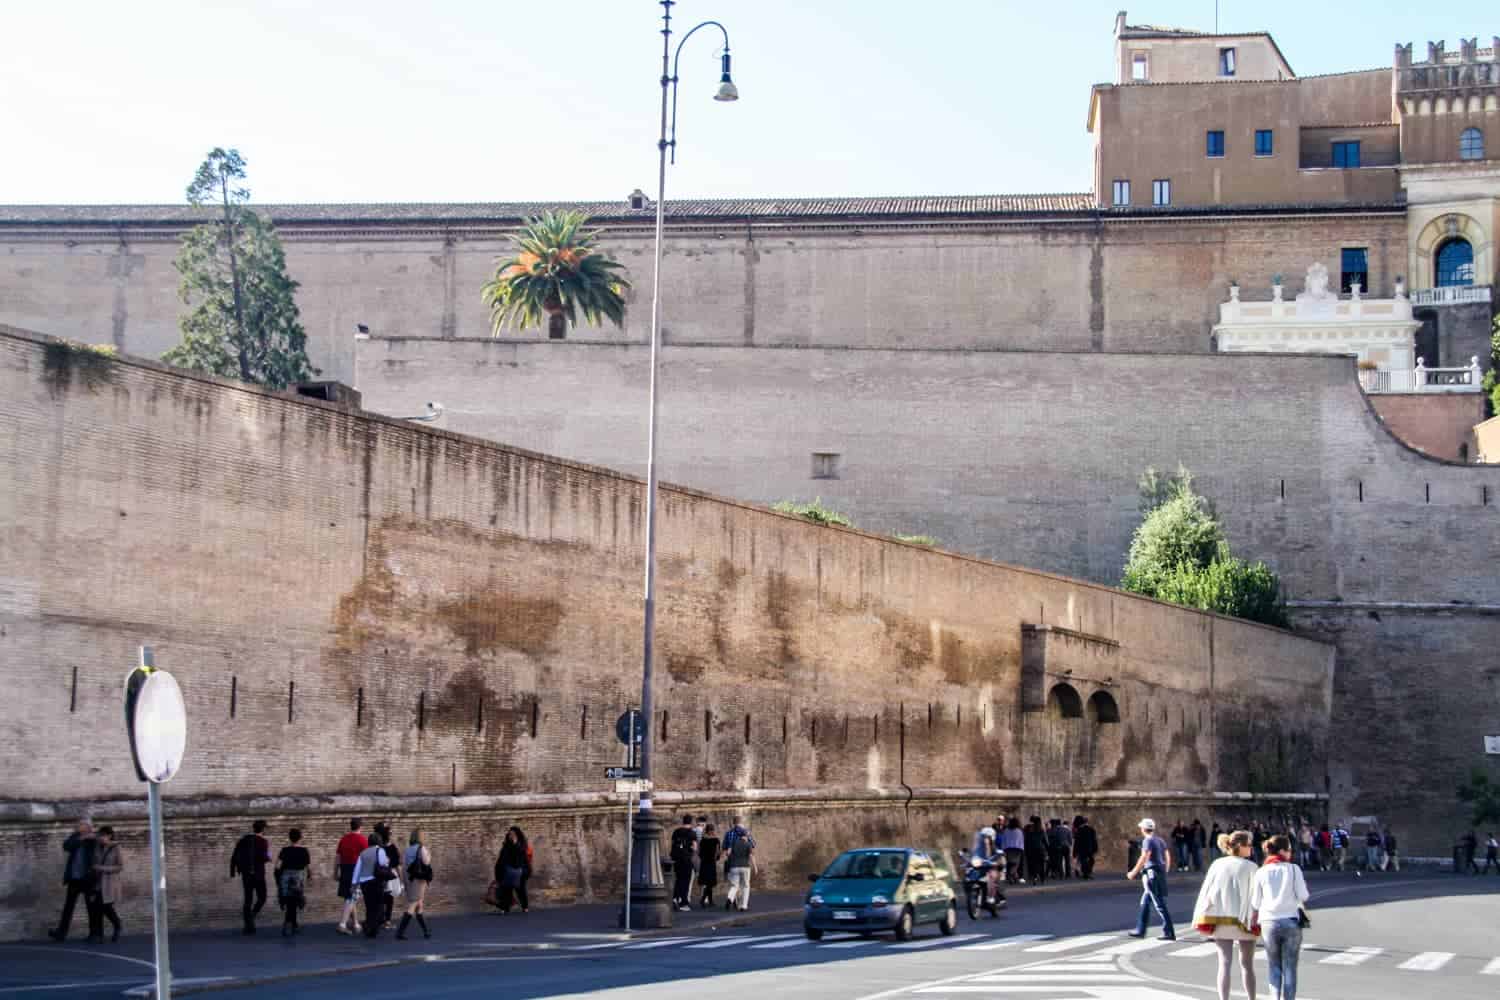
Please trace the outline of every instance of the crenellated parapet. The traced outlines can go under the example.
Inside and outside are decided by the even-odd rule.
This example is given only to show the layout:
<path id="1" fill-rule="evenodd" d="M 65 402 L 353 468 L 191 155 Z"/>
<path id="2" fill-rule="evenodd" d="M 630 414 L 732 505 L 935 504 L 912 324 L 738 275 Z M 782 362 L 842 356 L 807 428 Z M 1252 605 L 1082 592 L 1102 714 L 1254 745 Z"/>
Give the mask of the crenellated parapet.
<path id="1" fill-rule="evenodd" d="M 1479 36 L 1460 40 L 1457 52 L 1448 51 L 1444 42 L 1428 42 L 1426 61 L 1413 62 L 1413 45 L 1396 44 L 1394 62 L 1394 90 L 1398 101 L 1406 115 L 1437 114 L 1463 111 L 1495 110 L 1496 100 L 1500 95 L 1500 36 L 1493 37 L 1489 48 L 1480 48 Z"/>

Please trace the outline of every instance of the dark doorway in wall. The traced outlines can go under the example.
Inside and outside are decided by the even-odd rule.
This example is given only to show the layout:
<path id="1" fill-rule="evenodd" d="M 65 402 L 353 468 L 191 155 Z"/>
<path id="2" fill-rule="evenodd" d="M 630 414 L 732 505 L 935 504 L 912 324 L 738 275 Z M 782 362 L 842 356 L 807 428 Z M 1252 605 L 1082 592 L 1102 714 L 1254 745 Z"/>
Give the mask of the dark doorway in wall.
<path id="1" fill-rule="evenodd" d="M 1087 706 L 1088 716 L 1091 722 L 1097 724 L 1117 724 L 1121 721 L 1118 706 L 1115 700 L 1107 691 L 1097 691 L 1089 698 Z"/>
<path id="2" fill-rule="evenodd" d="M 1083 714 L 1083 703 L 1080 695 L 1072 686 L 1066 683 L 1058 683 L 1049 692 L 1048 699 L 1047 712 L 1049 716 L 1056 718 L 1081 718 Z"/>
<path id="3" fill-rule="evenodd" d="M 1413 317 L 1423 325 L 1414 335 L 1414 357 L 1422 359 L 1426 367 L 1440 367 L 1439 333 L 1437 312 L 1433 310 L 1414 310 Z"/>

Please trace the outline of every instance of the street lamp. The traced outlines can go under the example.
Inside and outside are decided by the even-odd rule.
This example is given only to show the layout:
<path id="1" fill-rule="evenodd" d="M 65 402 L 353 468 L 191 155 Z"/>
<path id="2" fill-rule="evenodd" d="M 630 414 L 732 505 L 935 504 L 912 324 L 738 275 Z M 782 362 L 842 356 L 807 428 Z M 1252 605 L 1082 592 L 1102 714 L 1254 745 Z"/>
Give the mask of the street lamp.
<path id="1" fill-rule="evenodd" d="M 724 40 L 721 80 L 713 99 L 723 102 L 738 100 L 738 92 L 732 80 L 728 32 L 718 21 L 704 21 L 683 34 L 674 52 L 671 47 L 671 8 L 676 0 L 662 0 L 663 40 L 658 189 L 655 217 L 655 239 L 651 313 L 646 518 L 646 545 L 644 577 L 642 716 L 644 724 L 640 762 L 641 779 L 648 782 L 652 777 L 653 667 L 655 592 L 657 387 L 666 170 L 669 158 L 675 163 L 677 66 L 683 44 L 700 29 L 711 26 L 720 30 Z M 659 841 L 662 825 L 653 815 L 649 790 L 643 794 L 634 822 L 628 906 L 631 927 L 669 927 L 672 923 L 672 912 L 660 864 Z"/>

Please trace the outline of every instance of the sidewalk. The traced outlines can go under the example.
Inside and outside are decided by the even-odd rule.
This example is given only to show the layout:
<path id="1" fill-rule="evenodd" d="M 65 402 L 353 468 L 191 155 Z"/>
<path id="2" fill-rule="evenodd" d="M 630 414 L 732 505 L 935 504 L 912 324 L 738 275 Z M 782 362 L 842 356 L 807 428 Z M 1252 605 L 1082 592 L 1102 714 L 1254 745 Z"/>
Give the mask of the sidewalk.
<path id="1" fill-rule="evenodd" d="M 237 930 L 173 931 L 170 944 L 175 993 L 197 992 L 429 960 L 431 955 L 453 956 L 511 950 L 550 950 L 566 946 L 680 935 L 706 935 L 717 929 L 801 916 L 802 894 L 754 893 L 751 911 L 732 912 L 719 908 L 675 913 L 672 929 L 632 932 L 629 938 L 618 928 L 620 903 L 581 904 L 503 915 L 496 911 L 428 915 L 433 938 L 425 941 L 414 922 L 408 929 L 408 940 L 396 941 L 393 928 L 374 940 L 337 934 L 330 922 L 307 924 L 296 938 L 280 937 L 280 912 L 270 905 L 263 911 L 257 936 L 247 938 Z M 125 935 L 118 944 L 86 945 L 81 934 L 62 944 L 31 942 L 0 946 L 0 994 L 16 987 L 118 984 L 120 993 L 150 983 L 152 976 L 153 940 L 149 933 Z M 147 987 L 134 995 L 149 996 L 155 991 Z"/>

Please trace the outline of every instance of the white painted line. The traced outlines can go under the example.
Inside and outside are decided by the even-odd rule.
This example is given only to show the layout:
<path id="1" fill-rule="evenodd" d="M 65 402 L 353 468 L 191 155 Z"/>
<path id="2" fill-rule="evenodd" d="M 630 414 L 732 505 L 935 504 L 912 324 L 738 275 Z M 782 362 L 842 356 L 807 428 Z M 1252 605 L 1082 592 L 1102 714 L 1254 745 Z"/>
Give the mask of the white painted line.
<path id="1" fill-rule="evenodd" d="M 567 945 L 561 946 L 562 950 L 579 951 L 583 951 L 618 948 L 622 947 L 628 942 L 622 941 L 612 941 L 609 942 L 581 945 Z"/>
<path id="2" fill-rule="evenodd" d="M 750 936 L 735 936 L 715 939 L 687 945 L 685 947 L 689 949 L 717 949 L 750 942 L 767 940 L 766 938 Z"/>
<path id="3" fill-rule="evenodd" d="M 1021 971 L 1042 973 L 1053 972 L 1098 974 L 1102 971 L 1108 973 L 1116 971 L 1113 964 L 1102 965 L 1093 962 L 1073 961 L 1065 961 L 1036 965 L 1025 965 Z"/>
<path id="4" fill-rule="evenodd" d="M 996 983 L 1062 983 L 1093 984 L 1138 983 L 1137 979 L 1129 974 L 1111 971 L 1087 974 L 1037 973 L 1027 971 L 1017 973 L 974 977 L 973 982 L 989 984 Z"/>
<path id="5" fill-rule="evenodd" d="M 1217 954 L 1218 950 L 1217 944 L 1211 941 L 1176 950 L 1170 953 L 1168 957 L 1181 957 L 1185 958 L 1206 956 Z"/>
<path id="6" fill-rule="evenodd" d="M 1110 947 L 1092 952 L 1090 957 L 1117 956 L 1134 954 L 1151 950 L 1175 943 L 1175 941 L 1156 939 L 1133 940 L 1117 944 Z"/>
<path id="7" fill-rule="evenodd" d="M 1411 971 L 1435 971 L 1441 968 L 1455 957 L 1455 953 L 1439 952 L 1425 952 L 1419 954 L 1398 966 L 1399 969 Z"/>
<path id="8" fill-rule="evenodd" d="M 0 994 L 8 995 L 44 991 L 67 990 L 79 990 L 139 983 L 138 979 L 120 980 L 102 980 L 86 982 L 8 987 L 0 988 Z"/>
<path id="9" fill-rule="evenodd" d="M 1116 940 L 1116 936 L 1105 934 L 1068 938 L 1030 947 L 1024 950 L 1028 952 L 1045 953 L 1053 953 L 1060 952 L 1107 943 Z"/>
<path id="10" fill-rule="evenodd" d="M 825 943 L 818 945 L 819 949 L 847 949 L 876 944 L 876 940 L 867 938 L 865 939 L 845 940 L 829 943 Z"/>
<path id="11" fill-rule="evenodd" d="M 1487 975 L 1500 975 L 1500 958 L 1495 958 L 1482 968 L 1480 974 Z"/>
<path id="12" fill-rule="evenodd" d="M 957 950 L 992 950 L 1009 947 L 1023 943 L 1051 940 L 1053 936 L 1048 934 L 1020 934 L 980 943 L 963 945 Z"/>
<path id="13" fill-rule="evenodd" d="M 622 949 L 633 950 L 644 950 L 665 947 L 695 940 L 688 937 L 668 937 L 636 943 L 622 945 Z"/>
<path id="14" fill-rule="evenodd" d="M 1056 998 L 1059 987 L 1054 985 L 1027 985 L 989 986 L 957 984 L 946 987 L 927 987 L 914 990 L 915 993 L 952 994 L 980 993 L 1001 994 L 1008 997 L 1020 994 L 1048 994 L 1047 1000 Z M 1086 989 L 1097 1000 L 1187 1000 L 1175 994 L 1165 994 L 1139 986 L 1132 988 L 1114 986 L 1110 984 L 1099 984 L 1097 988 L 1091 986 L 1081 987 L 1065 986 L 1061 988 L 1071 995 Z"/>
<path id="15" fill-rule="evenodd" d="M 788 940 L 771 941 L 764 943 L 748 945 L 753 949 L 776 949 L 800 946 L 812 945 L 814 943 L 802 935 L 798 935 Z"/>
<path id="16" fill-rule="evenodd" d="M 5 950 L 24 950 L 47 951 L 53 954 L 81 954 L 112 959 L 143 966 L 154 971 L 156 967 L 153 962 L 107 952 L 103 952 L 79 948 L 64 947 L 60 948 L 55 944 L 48 946 L 41 946 L 20 944 L 16 945 L 8 944 Z"/>
<path id="17" fill-rule="evenodd" d="M 1384 949 L 1376 947 L 1354 946 L 1324 958 L 1318 964 L 1346 965 L 1350 966 L 1361 964 L 1382 953 Z"/>
<path id="18" fill-rule="evenodd" d="M 982 935 L 977 934 L 960 935 L 944 936 L 935 938 L 909 941 L 893 945 L 891 950 L 911 950 L 922 949 L 962 941 L 979 939 Z"/>

